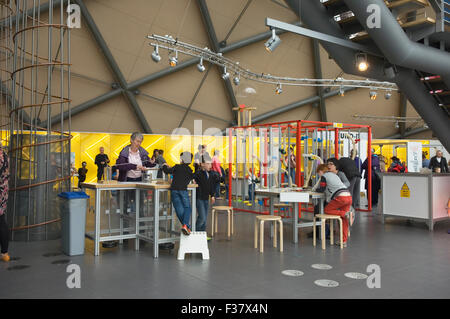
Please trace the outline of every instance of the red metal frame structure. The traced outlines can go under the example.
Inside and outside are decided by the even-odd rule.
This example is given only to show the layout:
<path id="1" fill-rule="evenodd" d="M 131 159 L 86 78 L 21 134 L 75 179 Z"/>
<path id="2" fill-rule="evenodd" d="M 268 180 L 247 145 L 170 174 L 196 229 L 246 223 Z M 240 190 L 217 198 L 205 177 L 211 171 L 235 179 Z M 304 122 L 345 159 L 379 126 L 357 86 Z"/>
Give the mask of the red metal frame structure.
<path id="1" fill-rule="evenodd" d="M 228 178 L 229 185 L 228 198 L 228 205 L 232 207 L 232 185 L 233 153 L 233 131 L 240 130 L 248 130 L 260 128 L 280 128 L 284 130 L 288 129 L 295 134 L 296 146 L 302 145 L 302 137 L 306 132 L 323 131 L 334 132 L 334 156 L 339 159 L 339 134 L 341 131 L 362 130 L 367 130 L 368 136 L 367 152 L 368 166 L 368 188 L 367 192 L 368 204 L 368 209 L 358 209 L 361 211 L 372 211 L 372 184 L 372 162 L 371 127 L 367 125 L 348 124 L 344 123 L 323 122 L 299 120 L 297 121 L 289 121 L 234 127 L 227 129 L 229 140 L 229 146 L 228 167 L 229 171 Z M 301 171 L 302 165 L 302 154 L 307 152 L 301 152 L 304 147 L 296 147 L 296 156 L 297 166 L 295 178 L 295 184 L 300 185 L 304 185 L 304 175 Z M 260 169 L 262 177 L 267 176 L 267 143 L 265 146 L 265 155 L 263 161 L 263 165 Z M 236 210 L 251 212 L 255 211 L 250 210 L 236 208 Z M 267 129 L 265 132 L 265 139 L 267 142 Z"/>

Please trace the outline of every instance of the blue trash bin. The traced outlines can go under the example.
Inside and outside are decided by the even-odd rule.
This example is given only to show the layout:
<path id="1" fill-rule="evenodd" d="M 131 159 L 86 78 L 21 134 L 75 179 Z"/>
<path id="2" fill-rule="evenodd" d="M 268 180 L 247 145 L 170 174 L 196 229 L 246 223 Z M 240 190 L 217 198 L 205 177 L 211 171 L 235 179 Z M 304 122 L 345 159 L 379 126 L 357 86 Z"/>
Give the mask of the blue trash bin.
<path id="1" fill-rule="evenodd" d="M 63 253 L 69 256 L 84 255 L 86 211 L 88 206 L 87 199 L 90 197 L 84 192 L 64 192 L 57 195 L 60 197 L 61 229 L 62 235 L 62 247 Z"/>

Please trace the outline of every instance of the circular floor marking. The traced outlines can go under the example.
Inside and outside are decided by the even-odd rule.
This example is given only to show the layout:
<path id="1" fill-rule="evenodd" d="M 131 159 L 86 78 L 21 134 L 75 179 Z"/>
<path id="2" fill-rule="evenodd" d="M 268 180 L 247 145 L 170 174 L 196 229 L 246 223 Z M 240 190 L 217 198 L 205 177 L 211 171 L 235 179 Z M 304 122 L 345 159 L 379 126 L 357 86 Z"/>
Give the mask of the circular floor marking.
<path id="1" fill-rule="evenodd" d="M 305 274 L 301 271 L 297 270 L 285 270 L 281 272 L 284 275 L 288 276 L 292 276 L 296 277 L 297 276 L 301 276 Z"/>
<path id="2" fill-rule="evenodd" d="M 66 259 L 62 259 L 64 260 L 57 260 L 52 262 L 52 264 L 66 264 L 70 262 L 70 260 Z"/>
<path id="3" fill-rule="evenodd" d="M 314 283 L 319 286 L 324 287 L 335 287 L 339 286 L 339 283 L 335 281 L 326 279 L 319 279 L 321 280 L 316 280 Z"/>
<path id="4" fill-rule="evenodd" d="M 7 268 L 7 270 L 20 270 L 25 269 L 31 267 L 28 265 L 15 265 L 17 266 L 12 266 Z"/>
<path id="5" fill-rule="evenodd" d="M 311 265 L 312 268 L 322 270 L 329 270 L 333 268 L 332 266 L 325 264 L 315 264 Z"/>
<path id="6" fill-rule="evenodd" d="M 354 272 L 348 272 L 350 273 L 345 273 L 344 275 L 349 278 L 354 279 L 367 279 L 368 276 L 366 274 Z"/>

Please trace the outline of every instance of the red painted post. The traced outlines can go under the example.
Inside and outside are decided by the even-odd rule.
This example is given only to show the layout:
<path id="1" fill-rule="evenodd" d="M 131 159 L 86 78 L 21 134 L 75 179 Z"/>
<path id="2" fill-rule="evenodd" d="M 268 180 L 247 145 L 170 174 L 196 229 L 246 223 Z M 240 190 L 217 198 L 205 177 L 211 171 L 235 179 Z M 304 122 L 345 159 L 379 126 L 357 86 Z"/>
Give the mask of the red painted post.
<path id="1" fill-rule="evenodd" d="M 229 149 L 228 170 L 229 168 L 228 177 L 228 206 L 232 206 L 232 167 L 233 149 L 233 145 L 232 140 L 233 142 L 232 133 L 232 128 L 230 128 L 229 131 Z"/>
<path id="2" fill-rule="evenodd" d="M 301 179 L 302 156 L 301 147 L 301 122 L 297 120 L 297 125 L 296 146 L 296 171 L 295 182 L 298 187 L 299 187 L 303 186 L 303 182 Z"/>
<path id="3" fill-rule="evenodd" d="M 335 128 L 335 158 L 338 159 L 339 159 L 339 129 L 337 128 Z"/>

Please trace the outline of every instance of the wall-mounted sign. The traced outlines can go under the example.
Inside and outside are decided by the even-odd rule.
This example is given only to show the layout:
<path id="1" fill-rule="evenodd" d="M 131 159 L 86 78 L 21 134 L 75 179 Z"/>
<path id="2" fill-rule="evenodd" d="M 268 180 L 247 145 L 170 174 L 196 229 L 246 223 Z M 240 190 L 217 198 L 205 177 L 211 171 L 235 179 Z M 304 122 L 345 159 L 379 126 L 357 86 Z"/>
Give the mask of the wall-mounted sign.
<path id="1" fill-rule="evenodd" d="M 408 186 L 405 182 L 401 188 L 400 195 L 402 197 L 406 198 L 410 198 L 410 190 Z"/>

